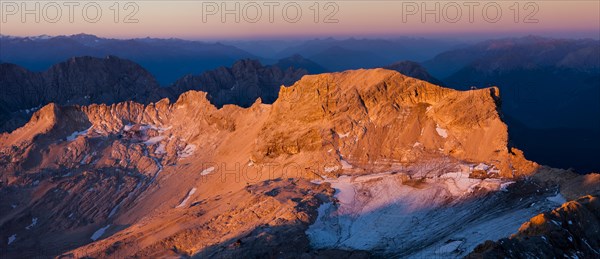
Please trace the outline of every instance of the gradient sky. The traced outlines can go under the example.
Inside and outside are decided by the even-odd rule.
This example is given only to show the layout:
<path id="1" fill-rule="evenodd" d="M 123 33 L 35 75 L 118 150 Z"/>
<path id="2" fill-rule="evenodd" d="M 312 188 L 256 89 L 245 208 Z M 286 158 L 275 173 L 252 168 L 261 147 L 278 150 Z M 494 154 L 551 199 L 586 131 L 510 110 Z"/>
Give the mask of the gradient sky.
<path id="1" fill-rule="evenodd" d="M 278 3 L 273 8 L 273 23 L 269 21 L 269 4 L 264 2 L 234 1 L 133 1 L 136 5 L 125 9 L 125 2 L 120 3 L 118 22 L 115 22 L 114 1 L 95 1 L 102 11 L 102 16 L 94 23 L 84 20 L 83 7 L 88 1 L 74 7 L 73 24 L 69 20 L 69 7 L 56 0 L 63 15 L 57 18 L 56 5 L 48 5 L 49 1 L 37 1 L 41 6 L 36 12 L 41 15 L 39 23 L 35 21 L 35 14 L 25 14 L 26 21 L 22 22 L 23 2 L 3 0 L 1 4 L 0 33 L 6 35 L 24 36 L 41 35 L 63 35 L 86 33 L 107 37 L 123 38 L 142 37 L 172 37 L 192 39 L 290 38 L 362 36 L 366 37 L 415 36 L 456 36 L 463 37 L 482 36 L 486 37 L 531 34 L 565 37 L 600 37 L 600 1 L 519 1 L 519 13 L 515 14 L 515 1 L 496 1 L 487 6 L 487 16 L 484 16 L 484 6 L 491 1 L 469 1 L 474 4 L 472 9 L 463 1 L 359 1 L 355 0 L 319 2 L 318 22 L 315 21 L 314 1 L 296 1 L 288 5 L 288 16 L 284 17 L 283 7 L 288 1 L 267 1 Z M 230 10 L 235 8 L 235 3 L 239 3 L 240 22 L 236 22 L 233 14 L 225 15 L 225 22 L 220 21 L 224 2 Z M 137 7 L 137 13 L 131 20 L 135 23 L 124 23 L 125 16 L 133 11 Z M 427 9 L 435 9 L 437 3 L 440 8 L 423 18 L 423 3 Z M 93 20 L 96 15 L 94 6 L 88 6 L 88 20 Z M 35 9 L 35 1 L 27 1 L 27 9 Z M 261 9 L 262 17 L 255 19 L 257 7 Z M 303 14 L 295 20 L 297 6 Z M 336 9 L 336 13 L 325 23 L 327 16 Z M 436 13 L 440 15 L 439 23 L 435 21 Z M 501 10 L 501 15 L 496 18 L 497 9 Z M 457 17 L 457 7 L 462 15 Z"/>

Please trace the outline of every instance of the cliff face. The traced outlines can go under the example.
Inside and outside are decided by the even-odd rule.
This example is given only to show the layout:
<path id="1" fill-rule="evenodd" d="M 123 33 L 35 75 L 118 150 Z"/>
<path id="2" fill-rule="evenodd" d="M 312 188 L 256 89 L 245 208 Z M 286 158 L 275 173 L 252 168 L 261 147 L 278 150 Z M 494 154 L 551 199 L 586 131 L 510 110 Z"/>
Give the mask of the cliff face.
<path id="1" fill-rule="evenodd" d="M 360 195 L 340 197 L 326 181 L 319 184 L 314 180 L 335 179 L 340 175 L 365 176 L 383 174 L 402 186 L 399 190 L 420 190 L 431 195 L 435 203 L 424 201 L 422 211 L 457 206 L 467 201 L 486 201 L 489 208 L 497 207 L 506 200 L 485 198 L 488 193 L 497 193 L 514 179 L 533 173 L 537 165 L 524 159 L 518 150 L 508 148 L 508 133 L 497 111 L 498 89 L 492 88 L 461 92 L 440 87 L 384 69 L 375 69 L 306 76 L 290 87 L 281 87 L 277 101 L 270 105 L 257 101 L 247 108 L 230 105 L 217 109 L 204 92 L 190 91 L 183 94 L 173 103 L 166 99 L 146 105 L 129 101 L 109 105 L 65 106 L 50 104 L 37 111 L 29 123 L 13 132 L 0 134 L 0 196 L 0 210 L 9 212 L 0 216 L 1 237 L 5 240 L 0 247 L 10 255 L 23 255 L 18 251 L 30 251 L 30 256 L 70 254 L 77 256 L 173 256 L 214 255 L 268 256 L 271 251 L 316 256 L 305 232 L 321 212 L 321 205 L 334 203 L 352 197 L 353 203 L 369 204 L 372 199 L 387 195 L 371 195 L 379 189 L 361 190 Z M 333 255 L 347 256 L 336 247 L 325 247 L 323 252 Z M 458 217 L 456 224 L 464 224 L 470 217 Z M 453 225 L 447 225 L 441 233 L 447 233 Z M 444 241 L 445 236 L 435 236 L 436 240 Z M 356 217 L 369 212 L 357 212 Z"/>
<path id="2" fill-rule="evenodd" d="M 270 116 L 265 126 L 256 155 L 260 157 L 274 157 L 299 153 L 306 155 L 316 151 L 315 158 L 324 157 L 326 162 L 339 163 L 343 160 L 369 171 L 387 169 L 400 165 L 416 163 L 427 157 L 446 156 L 472 163 L 484 162 L 497 169 L 499 176 L 510 178 L 531 173 L 536 168 L 535 164 L 525 160 L 520 151 L 508 147 L 508 135 L 506 125 L 502 122 L 498 113 L 499 92 L 497 88 L 492 88 L 462 92 L 441 87 L 387 70 L 376 69 L 307 76 L 289 88 L 282 88 L 279 99 L 274 103 Z M 336 151 L 326 153 L 327 149 Z"/>

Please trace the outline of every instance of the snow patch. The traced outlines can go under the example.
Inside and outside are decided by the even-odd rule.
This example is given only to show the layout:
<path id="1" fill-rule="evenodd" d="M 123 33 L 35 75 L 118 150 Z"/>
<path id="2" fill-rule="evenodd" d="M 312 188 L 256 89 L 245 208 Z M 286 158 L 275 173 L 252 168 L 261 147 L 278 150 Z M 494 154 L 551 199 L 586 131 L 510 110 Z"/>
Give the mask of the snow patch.
<path id="1" fill-rule="evenodd" d="M 340 138 L 344 138 L 349 136 L 350 134 L 350 132 L 346 132 L 348 133 L 341 134 L 337 133 L 339 137 Z"/>
<path id="2" fill-rule="evenodd" d="M 30 230 L 32 228 L 37 225 L 38 219 L 39 218 L 32 218 L 32 223 L 26 227 L 26 230 Z"/>
<path id="3" fill-rule="evenodd" d="M 558 204 L 562 205 L 562 204 L 567 202 L 565 198 L 561 195 L 563 194 L 558 193 L 557 195 L 551 197 L 547 197 L 547 200 L 550 201 L 554 202 Z"/>
<path id="4" fill-rule="evenodd" d="M 215 168 L 214 167 L 210 167 L 206 169 L 201 172 L 200 174 L 204 176 L 205 175 L 207 175 L 213 172 Z"/>
<path id="5" fill-rule="evenodd" d="M 436 131 L 438 134 L 439 135 L 443 138 L 447 138 L 448 136 L 448 134 L 446 129 L 440 128 L 440 126 L 436 124 Z"/>
<path id="6" fill-rule="evenodd" d="M 121 204 L 122 203 L 120 203 L 116 205 L 111 211 L 108 216 L 108 218 L 111 218 L 118 210 Z"/>
<path id="7" fill-rule="evenodd" d="M 540 212 L 540 207 L 532 207 L 520 210 L 504 209 L 506 195 L 499 191 L 503 185 L 507 187 L 508 182 L 498 179 L 485 180 L 469 178 L 469 166 L 458 166 L 459 171 L 437 172 L 438 177 L 429 177 L 423 178 L 415 174 L 388 172 L 359 176 L 343 176 L 312 181 L 318 183 L 328 182 L 336 190 L 334 202 L 321 205 L 318 209 L 318 218 L 306 231 L 312 246 L 318 248 L 359 249 L 363 250 L 384 249 L 386 253 L 406 252 L 407 247 L 415 247 L 408 258 L 429 258 L 450 253 L 455 257 L 463 257 L 483 240 L 496 240 L 516 232 L 522 223 Z M 486 190 L 498 193 L 490 198 L 479 200 L 478 195 L 474 193 L 475 189 Z M 423 243 L 431 244 L 422 248 Z"/>
<path id="8" fill-rule="evenodd" d="M 104 227 L 99 229 L 95 232 L 93 234 L 90 238 L 94 241 L 95 241 L 100 238 L 111 225 L 110 224 Z"/>
<path id="9" fill-rule="evenodd" d="M 194 153 L 196 149 L 196 145 L 190 144 L 188 144 L 183 150 L 178 152 L 178 157 L 181 158 L 185 158 L 190 156 Z"/>
<path id="10" fill-rule="evenodd" d="M 147 141 L 143 142 L 145 145 L 153 145 L 163 140 L 164 138 L 164 136 L 157 136 L 155 137 L 149 138 Z"/>
<path id="11" fill-rule="evenodd" d="M 16 234 L 11 235 L 8 239 L 8 244 L 6 245 L 9 245 L 15 241 L 16 239 Z"/>
<path id="12" fill-rule="evenodd" d="M 328 173 L 330 173 L 339 169 L 339 166 L 332 166 L 330 167 L 324 167 L 324 171 Z"/>
<path id="13" fill-rule="evenodd" d="M 340 160 L 342 167 L 342 169 L 351 169 L 354 167 L 344 159 L 342 159 Z"/>
<path id="14" fill-rule="evenodd" d="M 80 165 L 84 165 L 86 164 L 86 160 L 88 159 L 90 155 L 88 154 L 86 154 L 82 159 L 80 162 Z"/>
<path id="15" fill-rule="evenodd" d="M 166 152 L 166 147 L 164 143 L 161 143 L 156 149 L 154 153 L 157 154 L 165 154 Z"/>
<path id="16" fill-rule="evenodd" d="M 451 253 L 457 250 L 463 242 L 463 241 L 458 240 L 460 241 L 453 241 L 446 244 L 439 248 L 436 252 L 436 254 L 446 254 Z"/>
<path id="17" fill-rule="evenodd" d="M 508 187 L 516 182 L 512 181 L 509 181 L 507 182 L 503 182 L 500 186 L 500 190 L 505 192 L 508 191 Z"/>
<path id="18" fill-rule="evenodd" d="M 76 131 L 71 134 L 72 135 L 67 136 L 66 140 L 70 142 L 71 141 L 75 140 L 78 136 L 82 136 L 86 135 L 88 131 L 92 129 L 94 127 L 91 127 L 87 129 L 82 131 Z"/>
<path id="19" fill-rule="evenodd" d="M 128 124 L 124 126 L 123 129 L 125 131 L 130 131 L 133 126 L 132 124 Z"/>
<path id="20" fill-rule="evenodd" d="M 489 166 L 484 163 L 482 163 L 478 164 L 478 165 L 474 167 L 474 170 L 478 170 L 487 171 L 489 168 Z"/>
<path id="21" fill-rule="evenodd" d="M 176 208 L 180 208 L 186 206 L 187 203 L 191 196 L 192 195 L 196 192 L 197 189 L 195 187 L 190 190 L 185 198 Z"/>

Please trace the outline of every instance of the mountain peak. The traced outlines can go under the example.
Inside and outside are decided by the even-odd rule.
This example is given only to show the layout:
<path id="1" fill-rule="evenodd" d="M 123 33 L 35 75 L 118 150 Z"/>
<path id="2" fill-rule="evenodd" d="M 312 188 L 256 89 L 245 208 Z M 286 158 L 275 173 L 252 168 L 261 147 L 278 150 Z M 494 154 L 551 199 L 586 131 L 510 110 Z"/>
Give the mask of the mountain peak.
<path id="1" fill-rule="evenodd" d="M 281 88 L 280 97 L 273 105 L 273 125 L 280 121 L 287 121 L 288 128 L 279 128 L 266 137 L 261 143 L 304 143 L 310 151 L 316 143 L 328 143 L 337 141 L 326 135 L 316 136 L 307 144 L 305 136 L 315 132 L 335 132 L 339 135 L 359 136 L 364 139 L 371 139 L 383 143 L 403 143 L 394 148 L 382 147 L 375 149 L 365 142 L 349 142 L 344 139 L 344 147 L 341 152 L 342 157 L 352 157 L 351 163 L 368 167 L 372 161 L 384 158 L 412 163 L 419 160 L 406 154 L 415 154 L 414 143 L 422 143 L 427 149 L 444 156 L 451 156 L 464 161 L 492 163 L 502 177 L 510 178 L 531 173 L 537 165 L 524 159 L 519 151 L 510 151 L 508 145 L 508 135 L 507 128 L 500 118 L 497 105 L 499 92 L 497 87 L 466 91 L 458 91 L 441 87 L 385 69 L 360 69 L 349 71 L 316 75 L 307 75 L 290 87 Z M 277 147 L 267 145 L 268 157 L 285 154 L 285 150 L 274 151 Z M 388 129 L 394 129 L 395 135 L 388 135 Z M 278 136 L 287 136 L 286 140 L 274 139 Z M 482 147 L 481 143 L 489 143 Z M 296 148 L 304 150 L 302 146 Z"/>

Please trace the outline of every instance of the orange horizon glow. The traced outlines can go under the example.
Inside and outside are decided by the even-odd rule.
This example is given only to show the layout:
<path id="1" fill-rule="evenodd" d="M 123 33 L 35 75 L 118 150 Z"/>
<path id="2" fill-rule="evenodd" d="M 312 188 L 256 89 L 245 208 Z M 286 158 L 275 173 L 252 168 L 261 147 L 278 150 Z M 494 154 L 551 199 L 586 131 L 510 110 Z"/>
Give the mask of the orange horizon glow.
<path id="1" fill-rule="evenodd" d="M 113 1 L 90 1 L 96 5 L 87 7 L 87 17 L 84 17 L 84 5 L 91 2 L 78 2 L 69 15 L 69 7 L 60 1 L 50 5 L 45 1 L 1 1 L 0 33 L 4 35 L 21 36 L 50 35 L 67 35 L 85 33 L 112 38 L 140 38 L 144 37 L 198 39 L 243 39 L 266 38 L 339 37 L 448 36 L 462 36 L 466 37 L 485 36 L 538 35 L 600 38 L 600 2 L 580 0 L 567 2 L 551 1 L 481 1 L 477 2 L 457 1 L 319 1 L 317 6 L 314 1 L 271 1 L 267 2 L 229 1 L 143 1 L 121 2 L 115 6 Z M 96 8 L 101 9 L 101 16 L 96 16 Z M 287 15 L 283 10 L 287 5 Z M 300 9 L 301 15 L 295 13 Z M 224 13 L 223 8 L 230 11 Z"/>

